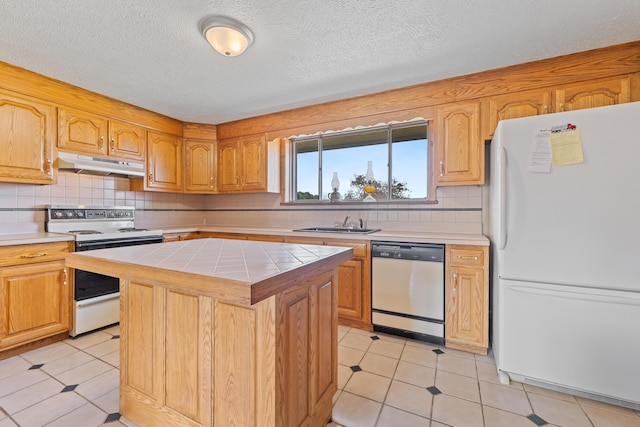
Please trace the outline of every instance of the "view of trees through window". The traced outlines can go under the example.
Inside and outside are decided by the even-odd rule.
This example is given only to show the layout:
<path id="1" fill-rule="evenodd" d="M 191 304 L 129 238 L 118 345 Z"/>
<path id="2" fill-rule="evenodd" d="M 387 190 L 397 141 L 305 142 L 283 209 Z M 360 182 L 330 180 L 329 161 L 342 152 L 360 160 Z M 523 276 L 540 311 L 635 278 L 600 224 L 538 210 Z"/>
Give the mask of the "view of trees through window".
<path id="1" fill-rule="evenodd" d="M 423 199 L 428 197 L 428 127 L 426 122 L 396 125 L 310 137 L 301 138 L 293 140 L 293 171 L 295 200 L 329 200 L 333 190 L 332 183 L 333 175 L 337 173 L 339 184 L 338 191 L 344 201 L 361 201 L 366 197 L 365 186 L 375 187 L 375 191 L 371 195 L 378 201 L 413 199 Z M 366 176 L 369 161 L 372 162 L 373 180 L 369 181 Z"/>

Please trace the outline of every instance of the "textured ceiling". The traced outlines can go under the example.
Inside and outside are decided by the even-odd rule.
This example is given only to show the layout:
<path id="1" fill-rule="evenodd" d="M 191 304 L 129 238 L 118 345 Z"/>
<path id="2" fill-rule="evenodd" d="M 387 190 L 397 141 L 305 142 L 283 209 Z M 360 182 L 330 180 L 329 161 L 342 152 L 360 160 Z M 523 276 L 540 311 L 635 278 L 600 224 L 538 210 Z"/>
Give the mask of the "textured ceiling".
<path id="1" fill-rule="evenodd" d="M 0 60 L 184 121 L 216 124 L 282 110 L 344 98 L 631 41 L 640 40 L 640 0 L 305 0 L 49 0 L 3 0 L 0 4 Z M 240 57 L 228 58 L 215 53 L 198 31 L 198 22 L 208 14 L 231 16 L 249 26 L 255 34 L 255 43 Z"/>

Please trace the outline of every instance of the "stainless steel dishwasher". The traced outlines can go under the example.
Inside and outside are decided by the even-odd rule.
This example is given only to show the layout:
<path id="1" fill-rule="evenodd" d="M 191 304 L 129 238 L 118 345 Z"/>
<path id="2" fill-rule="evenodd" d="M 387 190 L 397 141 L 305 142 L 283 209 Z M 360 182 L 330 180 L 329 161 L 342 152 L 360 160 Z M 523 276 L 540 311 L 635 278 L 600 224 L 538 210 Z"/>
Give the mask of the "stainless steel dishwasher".
<path id="1" fill-rule="evenodd" d="M 415 243 L 372 241 L 372 321 L 374 330 L 444 345 L 444 245 Z"/>

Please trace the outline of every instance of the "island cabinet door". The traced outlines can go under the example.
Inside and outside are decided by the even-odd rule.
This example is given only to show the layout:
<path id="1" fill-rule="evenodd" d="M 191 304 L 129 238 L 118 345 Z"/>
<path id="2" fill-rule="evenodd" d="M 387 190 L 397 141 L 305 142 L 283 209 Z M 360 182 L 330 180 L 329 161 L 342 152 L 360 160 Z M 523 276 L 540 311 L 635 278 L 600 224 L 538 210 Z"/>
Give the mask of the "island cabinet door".
<path id="1" fill-rule="evenodd" d="M 284 294 L 279 305 L 279 334 L 278 371 L 283 373 L 283 381 L 280 388 L 282 406 L 279 408 L 283 426 L 318 426 L 326 424 L 331 414 L 331 405 L 333 396 L 337 388 L 337 289 L 335 280 L 336 274 L 316 278 L 317 282 L 312 286 L 294 290 Z"/>
<path id="2" fill-rule="evenodd" d="M 209 297 L 194 295 L 176 290 L 133 281 L 121 280 L 121 336 L 120 412 L 130 420 L 141 426 L 212 426 L 211 402 L 212 380 L 212 341 L 211 332 L 213 300 Z"/>

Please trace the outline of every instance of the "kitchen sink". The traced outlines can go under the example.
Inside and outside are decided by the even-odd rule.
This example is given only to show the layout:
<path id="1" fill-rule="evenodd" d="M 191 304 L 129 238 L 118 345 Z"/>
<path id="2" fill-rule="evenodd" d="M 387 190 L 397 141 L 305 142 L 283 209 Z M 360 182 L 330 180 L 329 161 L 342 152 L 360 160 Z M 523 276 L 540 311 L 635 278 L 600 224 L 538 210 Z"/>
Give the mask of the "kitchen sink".
<path id="1" fill-rule="evenodd" d="M 308 228 L 304 228 L 292 230 L 292 231 L 297 232 L 313 232 L 334 233 L 357 234 L 368 234 L 380 231 L 380 229 L 366 228 L 339 227 L 310 227 Z"/>

